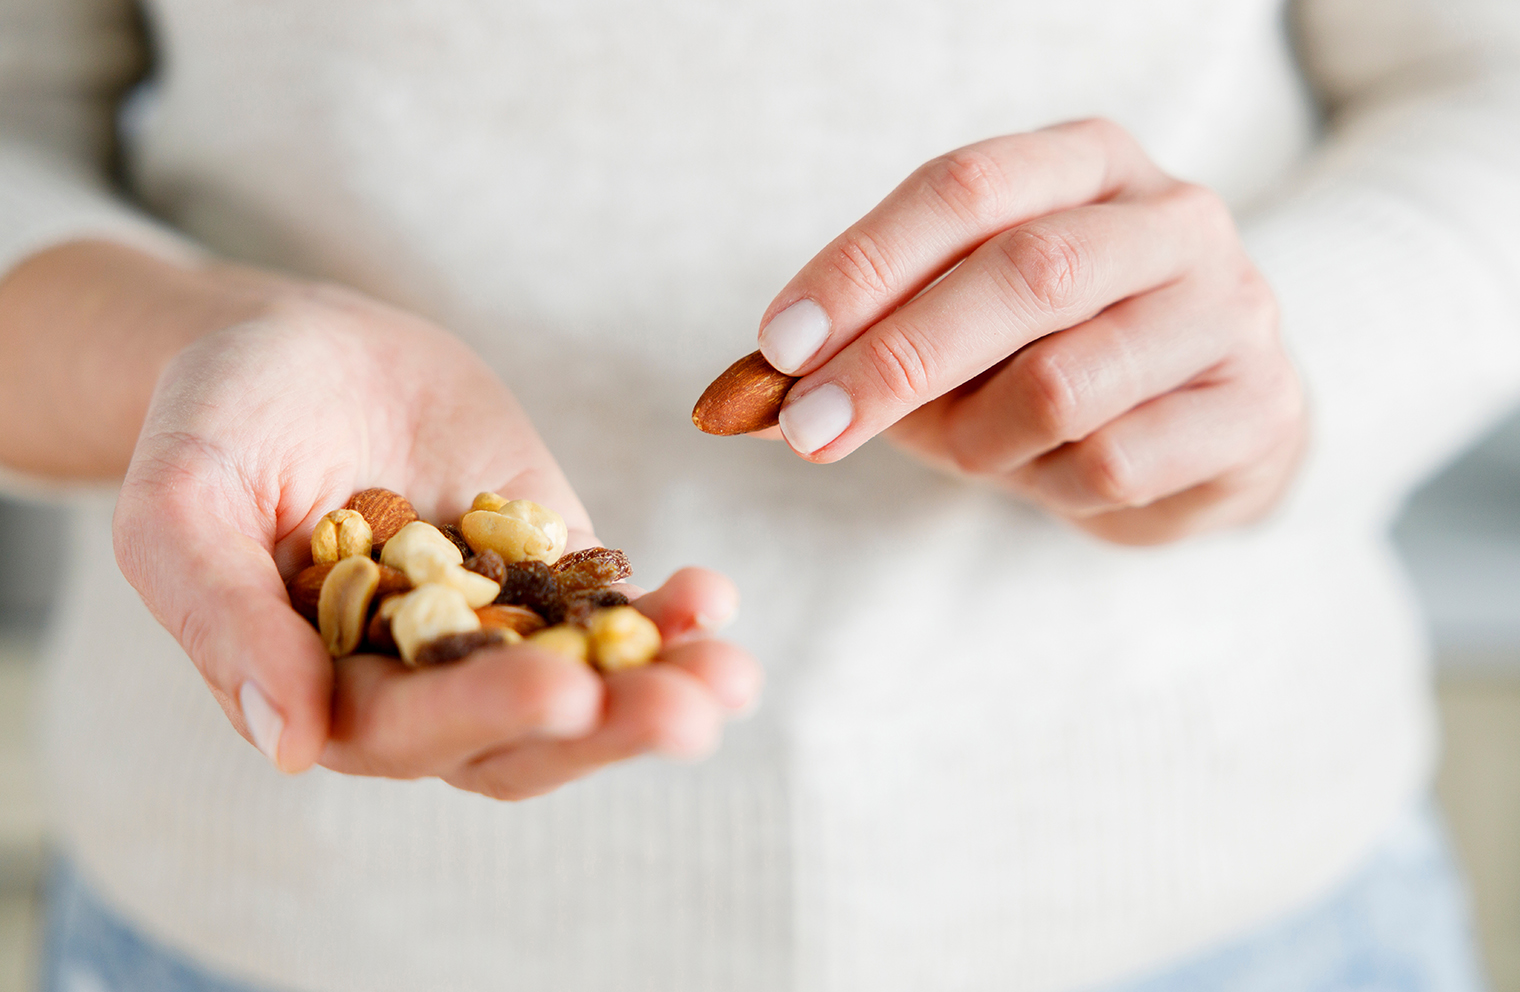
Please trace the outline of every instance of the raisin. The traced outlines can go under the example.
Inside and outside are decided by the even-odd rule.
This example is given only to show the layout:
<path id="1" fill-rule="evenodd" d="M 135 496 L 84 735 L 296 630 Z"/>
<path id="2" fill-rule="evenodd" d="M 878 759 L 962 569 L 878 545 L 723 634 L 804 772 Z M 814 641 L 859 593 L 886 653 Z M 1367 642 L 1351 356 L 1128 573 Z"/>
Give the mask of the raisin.
<path id="1" fill-rule="evenodd" d="M 543 616 L 551 625 L 559 623 L 563 616 L 564 606 L 556 579 L 549 566 L 540 561 L 530 559 L 512 564 L 506 571 L 501 590 L 494 602 L 501 604 L 526 606 Z"/>
<path id="2" fill-rule="evenodd" d="M 399 649 L 392 635 L 390 618 L 377 612 L 370 620 L 367 628 L 365 641 L 367 646 L 374 652 L 394 656 L 399 655 Z"/>
<path id="3" fill-rule="evenodd" d="M 575 593 L 565 599 L 564 622 L 587 628 L 593 614 L 600 609 L 630 604 L 629 598 L 619 591 L 608 589 L 594 589 Z"/>
<path id="4" fill-rule="evenodd" d="M 553 568 L 562 591 L 569 592 L 606 586 L 626 578 L 633 573 L 627 556 L 622 550 L 596 547 L 564 555 Z"/>
<path id="5" fill-rule="evenodd" d="M 483 629 L 474 631 L 445 635 L 429 642 L 418 649 L 415 658 L 416 667 L 424 667 L 457 660 L 465 657 L 476 650 L 500 644 L 506 639 L 501 630 Z"/>
<path id="6" fill-rule="evenodd" d="M 467 562 L 475 552 L 467 542 L 460 528 L 454 524 L 444 524 L 438 528 L 460 551 Z"/>
<path id="7" fill-rule="evenodd" d="M 489 579 L 500 585 L 504 583 L 506 577 L 507 567 L 499 552 L 488 549 L 477 555 L 468 555 L 463 563 L 465 568 Z"/>

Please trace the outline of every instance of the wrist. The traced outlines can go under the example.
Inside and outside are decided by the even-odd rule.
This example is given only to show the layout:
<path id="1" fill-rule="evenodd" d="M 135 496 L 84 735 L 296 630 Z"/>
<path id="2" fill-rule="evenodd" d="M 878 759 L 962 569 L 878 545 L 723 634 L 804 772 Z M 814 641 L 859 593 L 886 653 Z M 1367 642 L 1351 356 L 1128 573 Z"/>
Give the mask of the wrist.
<path id="1" fill-rule="evenodd" d="M 0 281 L 0 349 L 8 358 L 0 375 L 0 462 L 32 474 L 62 480 L 106 479 L 120 476 L 127 465 L 153 389 L 166 364 L 186 345 L 213 331 L 268 314 L 302 285 L 282 276 L 220 263 L 192 264 L 170 261 L 120 244 L 79 240 L 47 249 L 27 258 Z"/>

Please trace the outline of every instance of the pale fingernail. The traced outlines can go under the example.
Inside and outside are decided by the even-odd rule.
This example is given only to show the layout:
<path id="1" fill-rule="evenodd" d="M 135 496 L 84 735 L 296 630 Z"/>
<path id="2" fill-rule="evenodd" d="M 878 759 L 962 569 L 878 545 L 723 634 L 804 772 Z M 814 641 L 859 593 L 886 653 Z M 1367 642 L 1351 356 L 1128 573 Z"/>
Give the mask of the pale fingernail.
<path id="1" fill-rule="evenodd" d="M 730 610 L 727 614 L 717 615 L 699 612 L 695 614 L 693 620 L 696 627 L 706 632 L 717 632 L 728 626 L 732 622 L 737 610 Z"/>
<path id="2" fill-rule="evenodd" d="M 772 318 L 761 331 L 759 337 L 760 350 L 768 362 L 779 371 L 793 373 L 807 362 L 823 345 L 829 334 L 830 322 L 828 316 L 821 306 L 809 299 L 803 299 L 791 305 Z"/>
<path id="3" fill-rule="evenodd" d="M 715 632 L 729 625 L 737 615 L 739 605 L 735 599 L 725 604 L 708 604 L 713 608 L 708 611 L 699 611 L 694 614 L 693 621 L 696 627 L 704 631 Z"/>
<path id="4" fill-rule="evenodd" d="M 800 453 L 809 454 L 820 449 L 836 439 L 849 427 L 853 417 L 853 407 L 850 398 L 843 388 L 833 383 L 828 383 L 815 389 L 784 407 L 779 416 L 782 433 L 790 445 Z"/>
<path id="5" fill-rule="evenodd" d="M 280 740 L 284 727 L 283 719 L 270 703 L 262 691 L 252 680 L 242 683 L 239 698 L 242 714 L 256 745 L 263 754 L 278 768 L 278 752 Z"/>

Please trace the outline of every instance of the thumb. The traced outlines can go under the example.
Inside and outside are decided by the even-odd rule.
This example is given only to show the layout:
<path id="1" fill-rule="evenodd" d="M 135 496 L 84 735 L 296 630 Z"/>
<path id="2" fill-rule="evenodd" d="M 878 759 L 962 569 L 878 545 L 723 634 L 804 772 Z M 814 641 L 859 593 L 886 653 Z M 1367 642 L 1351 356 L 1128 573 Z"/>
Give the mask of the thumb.
<path id="1" fill-rule="evenodd" d="M 301 772 L 315 763 L 327 739 L 333 674 L 331 660 L 317 632 L 290 607 L 285 588 L 268 548 L 273 539 L 260 539 L 207 507 L 215 505 L 205 486 L 167 485 L 128 474 L 114 518 L 114 546 L 119 567 L 160 623 L 173 634 L 195 664 L 235 728 L 284 772 Z"/>

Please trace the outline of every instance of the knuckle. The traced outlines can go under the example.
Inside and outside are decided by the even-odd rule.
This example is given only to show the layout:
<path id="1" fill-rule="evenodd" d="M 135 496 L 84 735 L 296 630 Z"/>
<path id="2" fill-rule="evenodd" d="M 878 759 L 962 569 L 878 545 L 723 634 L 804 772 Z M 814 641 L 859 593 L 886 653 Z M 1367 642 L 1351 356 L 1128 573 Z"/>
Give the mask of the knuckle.
<path id="1" fill-rule="evenodd" d="M 1095 116 L 1070 122 L 1069 127 L 1076 133 L 1100 150 L 1106 158 L 1123 160 L 1141 155 L 1140 147 L 1129 130 L 1107 117 Z"/>
<path id="2" fill-rule="evenodd" d="M 947 452 L 957 471 L 974 476 L 995 475 L 1006 471 L 1009 460 L 1005 446 L 994 432 L 989 432 L 980 422 L 972 423 L 963 422 L 947 436 Z"/>
<path id="3" fill-rule="evenodd" d="M 1082 402 L 1082 389 L 1059 353 L 1052 349 L 1035 349 L 1017 361 L 1024 384 L 1029 421 L 1037 435 L 1049 446 L 1078 439 L 1082 436 L 1078 423 Z"/>
<path id="4" fill-rule="evenodd" d="M 1065 314 L 1083 303 L 1092 268 L 1091 249 L 1069 233 L 1044 224 L 1030 224 L 1009 233 L 1000 240 L 999 244 L 1018 284 L 1015 291 L 1037 310 L 1049 315 Z"/>
<path id="5" fill-rule="evenodd" d="M 444 776 L 444 780 L 455 787 L 475 792 L 493 800 L 504 802 L 518 802 L 552 792 L 555 784 L 537 784 L 520 781 L 513 774 L 488 764 L 465 774 L 455 774 Z"/>
<path id="6" fill-rule="evenodd" d="M 980 227 L 993 226 L 1004 214 L 1004 191 L 1007 187 L 1006 177 L 995 157 L 975 148 L 962 148 L 934 160 L 925 168 L 925 182 L 930 193 L 962 220 Z"/>
<path id="7" fill-rule="evenodd" d="M 1093 116 L 1073 122 L 1074 127 L 1088 134 L 1101 143 L 1108 146 L 1129 145 L 1133 140 L 1129 131 L 1111 119 L 1103 116 Z"/>
<path id="8" fill-rule="evenodd" d="M 872 299 L 889 296 L 901 282 L 891 251 L 875 236 L 865 230 L 855 230 L 839 241 L 834 250 L 831 268 L 856 289 Z"/>
<path id="9" fill-rule="evenodd" d="M 1223 227 L 1233 230 L 1233 217 L 1223 199 L 1212 189 L 1201 184 L 1184 181 L 1175 181 L 1163 197 L 1196 223 L 1207 224 L 1211 230 Z"/>
<path id="10" fill-rule="evenodd" d="M 1301 386 L 1295 371 L 1289 363 L 1284 362 L 1273 372 L 1269 385 L 1270 392 L 1269 407 L 1269 423 L 1274 439 L 1289 436 L 1298 432 L 1304 420 L 1306 405 Z"/>
<path id="11" fill-rule="evenodd" d="M 917 406 L 927 399 L 935 360 L 929 349 L 927 338 L 902 326 L 880 327 L 865 342 L 869 366 L 888 395 L 899 404 Z"/>
<path id="12" fill-rule="evenodd" d="M 1074 467 L 1080 485 L 1105 506 L 1134 506 L 1143 503 L 1134 464 L 1121 444 L 1101 432 L 1080 443 L 1075 453 Z"/>
<path id="13" fill-rule="evenodd" d="M 1253 265 L 1246 264 L 1238 274 L 1235 283 L 1233 293 L 1237 303 L 1246 316 L 1247 327 L 1264 343 L 1276 344 L 1280 322 L 1280 310 L 1277 298 L 1269 283 Z"/>
<path id="14" fill-rule="evenodd" d="M 192 608 L 187 611 L 172 631 L 176 640 L 199 670 L 210 680 L 209 665 L 212 646 L 220 626 L 210 609 Z"/>

